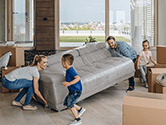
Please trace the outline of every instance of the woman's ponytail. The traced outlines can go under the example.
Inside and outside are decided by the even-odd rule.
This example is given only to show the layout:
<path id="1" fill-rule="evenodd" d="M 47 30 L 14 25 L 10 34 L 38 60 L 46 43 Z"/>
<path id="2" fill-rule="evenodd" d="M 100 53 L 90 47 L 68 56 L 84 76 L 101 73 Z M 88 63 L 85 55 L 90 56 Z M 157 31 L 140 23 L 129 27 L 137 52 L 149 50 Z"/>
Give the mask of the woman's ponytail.
<path id="1" fill-rule="evenodd" d="M 42 60 L 42 58 L 46 58 L 46 56 L 42 55 L 35 55 L 35 57 L 34 58 L 31 66 L 36 66 L 38 62 L 41 62 Z"/>

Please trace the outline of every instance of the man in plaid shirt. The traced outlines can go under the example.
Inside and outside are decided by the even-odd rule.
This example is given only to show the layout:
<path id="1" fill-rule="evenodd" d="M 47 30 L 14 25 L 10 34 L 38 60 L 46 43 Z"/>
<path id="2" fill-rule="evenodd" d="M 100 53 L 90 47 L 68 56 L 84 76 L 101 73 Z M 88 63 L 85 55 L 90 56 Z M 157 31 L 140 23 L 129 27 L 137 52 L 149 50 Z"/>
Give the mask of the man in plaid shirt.
<path id="1" fill-rule="evenodd" d="M 106 40 L 109 46 L 109 49 L 108 49 L 111 53 L 113 57 L 119 57 L 124 56 L 131 59 L 133 62 L 134 63 L 137 57 L 137 54 L 135 50 L 129 45 L 125 42 L 121 41 L 116 41 L 114 37 L 113 36 L 109 36 Z M 135 84 L 134 80 L 134 76 L 133 76 L 129 78 L 129 87 L 126 91 L 126 92 L 128 91 L 132 91 L 136 88 L 134 88 Z"/>

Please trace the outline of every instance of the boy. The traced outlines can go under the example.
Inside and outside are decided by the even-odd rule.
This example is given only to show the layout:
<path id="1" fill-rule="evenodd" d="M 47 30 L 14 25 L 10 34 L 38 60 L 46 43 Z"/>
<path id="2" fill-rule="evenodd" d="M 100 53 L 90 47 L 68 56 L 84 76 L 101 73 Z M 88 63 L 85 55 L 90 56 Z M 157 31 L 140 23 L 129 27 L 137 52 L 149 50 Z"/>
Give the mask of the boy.
<path id="1" fill-rule="evenodd" d="M 80 116 L 84 113 L 86 109 L 82 108 L 84 107 L 79 107 L 79 106 L 75 104 L 80 96 L 81 96 L 82 90 L 82 85 L 80 79 L 80 78 L 72 66 L 74 59 L 73 55 L 69 54 L 65 54 L 64 56 L 63 54 L 62 61 L 62 65 L 65 69 L 66 67 L 66 82 L 63 82 L 64 86 L 67 87 L 68 87 L 69 93 L 65 99 L 64 101 L 64 105 L 68 107 L 66 108 L 69 108 L 74 116 L 75 117 L 75 121 L 71 122 L 71 124 L 69 125 L 78 125 L 82 123 L 81 118 L 80 120 Z"/>

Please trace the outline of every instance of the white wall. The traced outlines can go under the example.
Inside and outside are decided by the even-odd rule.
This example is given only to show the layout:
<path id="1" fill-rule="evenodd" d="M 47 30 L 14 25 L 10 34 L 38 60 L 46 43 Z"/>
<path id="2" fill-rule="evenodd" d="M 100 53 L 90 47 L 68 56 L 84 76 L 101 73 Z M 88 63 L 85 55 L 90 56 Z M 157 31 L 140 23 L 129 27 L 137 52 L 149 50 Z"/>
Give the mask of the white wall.
<path id="1" fill-rule="evenodd" d="M 5 0 L 0 0 L 0 42 L 5 41 Z"/>
<path id="2" fill-rule="evenodd" d="M 166 9 L 166 0 L 158 0 L 158 41 L 159 45 L 166 45 L 166 13 L 165 15 Z"/>

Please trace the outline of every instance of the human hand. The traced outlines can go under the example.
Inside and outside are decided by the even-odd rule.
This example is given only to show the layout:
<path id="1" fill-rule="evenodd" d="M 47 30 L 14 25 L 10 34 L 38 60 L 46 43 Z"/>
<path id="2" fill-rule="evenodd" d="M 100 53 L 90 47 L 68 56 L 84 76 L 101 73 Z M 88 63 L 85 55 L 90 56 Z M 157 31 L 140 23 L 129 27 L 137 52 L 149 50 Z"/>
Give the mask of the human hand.
<path id="1" fill-rule="evenodd" d="M 66 88 L 71 85 L 70 84 L 69 82 L 68 82 L 63 82 L 63 84 Z"/>
<path id="2" fill-rule="evenodd" d="M 137 70 L 140 70 L 140 67 L 138 65 Z"/>

